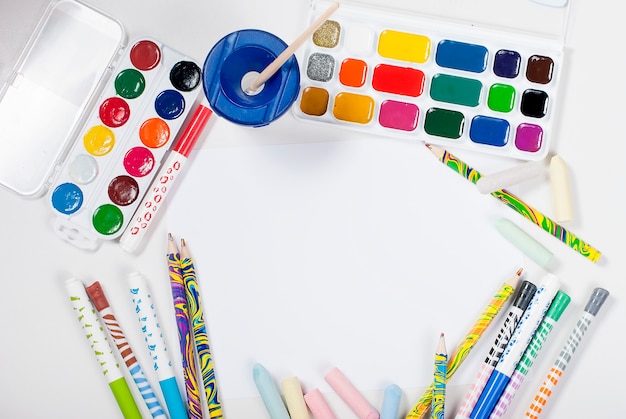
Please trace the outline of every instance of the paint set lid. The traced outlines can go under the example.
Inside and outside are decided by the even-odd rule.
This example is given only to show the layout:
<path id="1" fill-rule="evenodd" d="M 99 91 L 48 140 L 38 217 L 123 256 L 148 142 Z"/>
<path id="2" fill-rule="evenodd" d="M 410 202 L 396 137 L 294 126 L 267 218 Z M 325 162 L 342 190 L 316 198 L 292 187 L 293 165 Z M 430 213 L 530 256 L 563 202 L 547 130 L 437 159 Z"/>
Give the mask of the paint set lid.
<path id="1" fill-rule="evenodd" d="M 9 62 L 8 66 L 0 66 L 0 184 L 20 195 L 28 197 L 38 197 L 46 192 L 75 140 L 78 131 L 85 120 L 87 113 L 111 72 L 113 64 L 123 47 L 126 34 L 121 24 L 116 20 L 82 3 L 69 0 L 54 0 L 46 4 L 42 1 L 39 8 L 18 8 L 8 11 L 8 18 L 18 18 L 24 21 L 26 30 L 12 38 L 8 56 L 2 55 L 2 62 Z M 31 15 L 25 18 L 23 9 L 29 9 Z"/>
<path id="2" fill-rule="evenodd" d="M 504 2 L 500 0 L 477 0 L 460 2 L 456 0 L 425 0 L 419 1 L 389 0 L 385 3 L 372 0 L 342 0 L 342 6 L 356 6 L 360 8 L 369 9 L 369 13 L 400 13 L 410 16 L 431 19 L 444 23 L 449 22 L 456 24 L 507 32 L 544 38 L 563 43 L 566 36 L 572 0 L 510 0 Z M 323 9 L 330 0 L 313 0 L 311 8 L 316 9 Z M 415 30 L 419 30 L 420 26 L 416 25 Z"/>

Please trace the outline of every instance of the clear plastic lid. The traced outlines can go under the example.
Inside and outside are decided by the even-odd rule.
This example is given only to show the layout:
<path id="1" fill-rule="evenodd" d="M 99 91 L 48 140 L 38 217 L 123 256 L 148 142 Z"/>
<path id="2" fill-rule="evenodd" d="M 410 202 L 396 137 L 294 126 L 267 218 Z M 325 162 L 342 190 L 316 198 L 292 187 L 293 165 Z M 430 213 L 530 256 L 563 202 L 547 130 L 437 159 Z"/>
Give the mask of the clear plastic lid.
<path id="1" fill-rule="evenodd" d="M 125 37 L 124 29 L 118 21 L 82 3 L 67 0 L 50 2 L 39 19 L 33 18 L 36 23 L 29 39 L 16 48 L 21 53 L 12 67 L 1 68 L 2 86 L 0 90 L 0 184 L 23 196 L 34 197 L 42 195 L 47 189 L 72 143 L 92 100 L 96 97 L 102 80 L 107 78 L 122 47 Z M 11 45 L 19 45 L 20 40 L 16 39 Z"/>
<path id="2" fill-rule="evenodd" d="M 566 35 L 571 5 L 571 0 L 474 0 L 470 1 L 444 0 L 415 1 L 409 0 L 389 0 L 382 8 L 380 0 L 343 0 L 341 4 L 349 5 L 368 6 L 374 9 L 385 10 L 420 16 L 474 26 L 534 36 L 539 36 L 556 41 L 563 42 Z M 312 0 L 312 3 L 324 3 L 324 1 Z"/>

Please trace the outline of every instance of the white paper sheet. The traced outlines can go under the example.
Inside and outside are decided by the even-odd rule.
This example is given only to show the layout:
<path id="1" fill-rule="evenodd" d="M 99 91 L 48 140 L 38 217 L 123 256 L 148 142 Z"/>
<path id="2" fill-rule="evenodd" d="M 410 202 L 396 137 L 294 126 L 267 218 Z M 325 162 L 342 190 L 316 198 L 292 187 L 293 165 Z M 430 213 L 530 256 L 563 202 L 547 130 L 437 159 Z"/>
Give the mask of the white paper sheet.
<path id="1" fill-rule="evenodd" d="M 279 380 L 298 375 L 305 392 L 317 387 L 331 392 L 322 376 L 336 365 L 361 391 L 381 389 L 392 382 L 402 387 L 428 386 L 432 380 L 434 351 L 440 332 L 446 333 L 449 352 L 460 342 L 501 284 L 523 265 L 523 256 L 498 234 L 491 222 L 505 215 L 518 222 L 521 218 L 494 198 L 480 194 L 472 184 L 439 162 L 420 142 L 413 143 L 379 139 L 352 140 L 303 144 L 208 148 L 197 151 L 187 173 L 168 202 L 168 230 L 176 237 L 185 239 L 195 260 L 220 391 L 224 400 L 259 395 L 252 379 L 252 364 L 260 362 Z M 490 333 L 484 336 L 465 362 L 474 364 L 459 370 L 452 382 L 469 384 L 500 326 L 494 321 Z"/>

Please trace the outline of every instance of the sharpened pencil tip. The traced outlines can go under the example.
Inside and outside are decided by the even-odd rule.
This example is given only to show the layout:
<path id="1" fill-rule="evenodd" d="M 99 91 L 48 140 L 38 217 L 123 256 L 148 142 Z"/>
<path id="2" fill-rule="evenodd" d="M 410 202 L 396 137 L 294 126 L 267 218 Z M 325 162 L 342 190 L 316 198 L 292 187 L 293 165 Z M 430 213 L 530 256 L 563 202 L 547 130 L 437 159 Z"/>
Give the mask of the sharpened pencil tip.
<path id="1" fill-rule="evenodd" d="M 171 233 L 168 232 L 168 239 L 169 241 L 173 241 L 173 237 Z"/>
<path id="2" fill-rule="evenodd" d="M 525 269 L 521 268 L 516 272 L 516 275 L 521 276 L 523 272 L 523 270 Z"/>

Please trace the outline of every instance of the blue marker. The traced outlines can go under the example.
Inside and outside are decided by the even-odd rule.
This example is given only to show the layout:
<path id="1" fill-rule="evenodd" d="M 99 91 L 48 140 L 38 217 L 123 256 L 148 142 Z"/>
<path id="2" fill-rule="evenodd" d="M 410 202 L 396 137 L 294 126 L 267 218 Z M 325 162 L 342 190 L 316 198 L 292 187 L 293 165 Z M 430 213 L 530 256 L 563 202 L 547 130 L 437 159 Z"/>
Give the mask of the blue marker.
<path id="1" fill-rule="evenodd" d="M 171 419 L 188 419 L 188 414 L 180 392 L 173 367 L 158 320 L 145 277 L 139 273 L 131 273 L 128 278 L 131 296 L 144 338 L 153 361 L 153 365 Z"/>
<path id="2" fill-rule="evenodd" d="M 553 275 L 547 273 L 543 285 L 539 287 L 525 312 L 508 344 L 471 413 L 469 419 L 487 419 L 493 410 L 510 380 L 513 373 L 524 352 L 528 346 L 560 287 L 560 281 Z"/>

